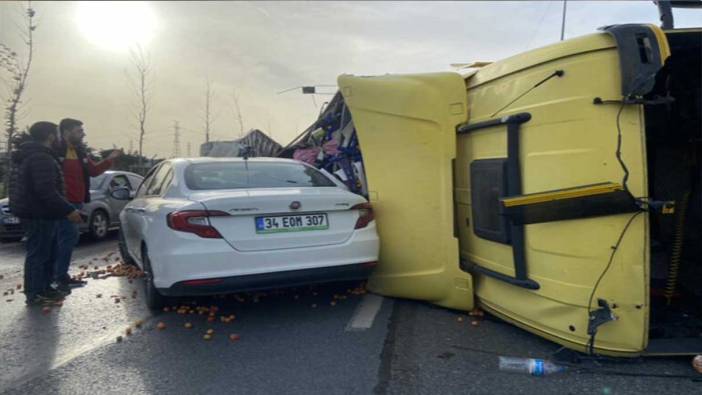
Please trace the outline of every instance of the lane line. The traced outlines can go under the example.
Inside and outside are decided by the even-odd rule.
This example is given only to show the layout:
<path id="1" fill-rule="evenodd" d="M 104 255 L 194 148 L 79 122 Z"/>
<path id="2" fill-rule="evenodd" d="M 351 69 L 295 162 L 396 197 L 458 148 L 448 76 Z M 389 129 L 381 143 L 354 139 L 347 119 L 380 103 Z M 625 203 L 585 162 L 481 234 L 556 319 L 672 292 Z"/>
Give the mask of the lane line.
<path id="1" fill-rule="evenodd" d="M 362 331 L 371 328 L 376 317 L 382 305 L 384 298 L 381 296 L 373 294 L 366 294 L 361 301 L 347 325 L 345 331 Z"/>

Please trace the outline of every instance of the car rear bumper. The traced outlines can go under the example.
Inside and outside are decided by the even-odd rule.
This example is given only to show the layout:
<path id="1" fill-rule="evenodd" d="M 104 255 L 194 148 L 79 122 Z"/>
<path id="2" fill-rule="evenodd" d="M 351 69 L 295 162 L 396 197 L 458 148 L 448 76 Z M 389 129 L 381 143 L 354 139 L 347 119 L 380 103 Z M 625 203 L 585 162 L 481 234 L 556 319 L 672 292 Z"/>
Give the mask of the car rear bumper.
<path id="1" fill-rule="evenodd" d="M 331 245 L 299 248 L 286 248 L 270 250 L 246 252 L 236 250 L 223 239 L 203 239 L 193 234 L 180 232 L 170 232 L 161 239 L 152 239 L 148 246 L 148 251 L 151 267 L 154 274 L 154 286 L 166 292 L 177 284 L 192 280 L 233 278 L 260 275 L 268 275 L 277 278 L 277 273 L 295 274 L 307 270 L 348 267 L 352 265 L 378 261 L 379 249 L 379 240 L 374 224 L 366 229 L 357 230 L 345 243 Z"/>
<path id="2" fill-rule="evenodd" d="M 194 280 L 179 282 L 168 288 L 158 288 L 159 293 L 166 296 L 183 296 L 206 295 L 280 288 L 292 287 L 319 283 L 360 280 L 367 279 L 377 262 L 357 264 L 268 273 L 212 279 Z"/>

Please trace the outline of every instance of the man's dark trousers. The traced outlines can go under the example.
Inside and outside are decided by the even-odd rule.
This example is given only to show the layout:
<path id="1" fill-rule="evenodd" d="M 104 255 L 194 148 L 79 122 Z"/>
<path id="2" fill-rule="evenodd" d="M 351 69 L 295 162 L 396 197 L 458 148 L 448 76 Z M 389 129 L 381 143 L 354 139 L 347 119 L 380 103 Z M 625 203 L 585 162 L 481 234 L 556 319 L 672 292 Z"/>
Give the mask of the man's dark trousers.
<path id="1" fill-rule="evenodd" d="M 67 284 L 70 279 L 70 275 L 68 274 L 74 248 L 78 244 L 80 236 L 79 227 L 80 226 L 65 218 L 58 221 L 57 230 L 57 246 L 54 276 L 52 280 L 59 284 L 63 283 Z M 84 205 L 79 203 L 71 203 L 77 210 L 81 210 Z"/>
<path id="2" fill-rule="evenodd" d="M 56 248 L 56 240 L 59 220 L 35 219 L 22 219 L 27 233 L 26 249 L 27 251 L 24 272 L 24 279 L 25 295 L 28 300 L 32 300 L 37 294 L 41 294 L 48 290 L 54 271 L 54 263 Z"/>

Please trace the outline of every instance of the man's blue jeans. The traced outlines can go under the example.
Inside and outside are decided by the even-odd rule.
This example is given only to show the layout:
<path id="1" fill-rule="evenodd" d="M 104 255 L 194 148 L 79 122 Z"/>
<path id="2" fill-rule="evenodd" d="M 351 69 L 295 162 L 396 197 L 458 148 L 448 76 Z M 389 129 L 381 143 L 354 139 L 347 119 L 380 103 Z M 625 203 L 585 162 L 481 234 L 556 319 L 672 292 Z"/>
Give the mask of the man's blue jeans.
<path id="1" fill-rule="evenodd" d="M 27 239 L 25 244 L 26 248 L 26 256 L 24 270 L 24 285 L 26 298 L 29 300 L 49 289 L 55 261 L 57 231 L 59 220 L 30 219 L 23 219 L 22 222 L 25 227 Z"/>
<path id="2" fill-rule="evenodd" d="M 56 257 L 53 281 L 57 283 L 66 283 L 70 278 L 68 273 L 74 247 L 78 244 L 80 234 L 79 231 L 79 225 L 72 222 L 66 218 L 58 220 L 57 243 Z M 81 210 L 84 204 L 79 204 L 71 203 L 77 210 Z"/>

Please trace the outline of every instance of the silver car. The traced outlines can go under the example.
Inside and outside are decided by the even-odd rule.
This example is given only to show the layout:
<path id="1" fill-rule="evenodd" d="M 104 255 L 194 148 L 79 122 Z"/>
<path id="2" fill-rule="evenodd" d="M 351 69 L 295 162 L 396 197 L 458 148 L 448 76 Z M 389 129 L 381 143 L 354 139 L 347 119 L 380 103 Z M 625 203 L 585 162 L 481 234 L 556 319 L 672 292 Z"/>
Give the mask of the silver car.
<path id="1" fill-rule="evenodd" d="M 119 214 L 127 202 L 123 200 L 116 200 L 110 195 L 111 191 L 117 188 L 128 188 L 132 196 L 144 178 L 134 173 L 123 171 L 108 171 L 103 174 L 90 180 L 90 188 L 91 202 L 86 204 L 81 211 L 84 221 L 80 226 L 81 233 L 88 233 L 93 239 L 98 240 L 105 238 L 109 230 L 119 228 Z M 19 219 L 13 216 L 9 209 L 8 198 L 0 200 L 0 241 L 16 241 L 21 239 L 24 233 Z"/>
<path id="2" fill-rule="evenodd" d="M 97 177 L 91 178 L 90 187 L 91 202 L 86 204 L 81 211 L 84 221 L 80 227 L 82 233 L 88 233 L 93 239 L 98 240 L 105 238 L 109 230 L 118 228 L 120 223 L 119 214 L 127 203 L 126 201 L 114 199 L 111 195 L 112 190 L 119 188 L 128 188 L 132 197 L 144 178 L 134 173 L 123 171 L 108 171 Z"/>

